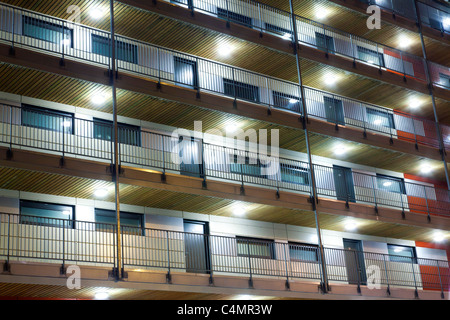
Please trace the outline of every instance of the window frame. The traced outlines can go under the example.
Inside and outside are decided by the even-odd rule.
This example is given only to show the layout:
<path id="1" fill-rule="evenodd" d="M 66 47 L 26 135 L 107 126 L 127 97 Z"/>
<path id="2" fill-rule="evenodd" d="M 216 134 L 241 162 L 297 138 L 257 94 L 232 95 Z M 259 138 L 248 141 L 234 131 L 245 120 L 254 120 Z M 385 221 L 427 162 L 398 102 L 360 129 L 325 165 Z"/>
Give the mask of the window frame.
<path id="1" fill-rule="evenodd" d="M 411 246 L 399 245 L 395 244 L 387 244 L 389 260 L 390 262 L 409 263 L 417 264 L 418 263 L 417 258 L 418 260 L 417 255 L 416 248 Z M 412 257 L 403 256 L 396 254 L 391 254 L 391 249 L 392 251 L 396 250 L 389 247 L 394 247 L 392 246 L 411 249 Z M 391 258 L 395 257 L 395 259 Z"/>
<path id="2" fill-rule="evenodd" d="M 19 223 L 21 224 L 43 226 L 50 227 L 54 227 L 71 229 L 75 229 L 75 220 L 76 222 L 75 213 L 75 205 L 70 205 L 46 202 L 20 199 L 19 204 Z M 37 209 L 50 210 L 46 208 L 46 206 L 57 207 L 65 207 L 71 209 L 71 214 L 69 219 L 58 218 L 48 217 L 43 217 L 31 215 L 23 214 L 23 209 L 24 207 Z M 64 221 L 63 226 L 59 224 L 44 223 L 38 222 L 38 219 L 46 219 L 60 221 Z M 27 219 L 23 217 L 31 217 L 36 219 L 36 222 L 32 221 L 26 221 Z M 66 225 L 66 221 L 69 223 Z"/>
<path id="3" fill-rule="evenodd" d="M 122 144 L 140 147 L 142 146 L 142 132 L 141 127 L 123 123 L 118 123 L 118 127 L 119 143 Z M 114 133 L 113 130 L 113 122 L 111 121 L 99 118 L 93 118 L 93 138 L 108 141 L 112 141 Z M 96 125 L 100 125 L 110 125 L 111 131 L 111 138 L 109 139 L 104 137 L 100 137 L 96 136 Z M 120 129 L 131 129 L 136 131 L 136 136 L 137 140 L 136 143 L 129 143 L 129 141 L 124 141 L 125 139 L 123 135 L 120 134 L 124 132 Z"/>
<path id="4" fill-rule="evenodd" d="M 299 113 L 301 113 L 302 99 L 299 97 L 293 95 L 280 92 L 272 90 L 272 95 L 273 103 L 273 107 L 285 110 L 292 111 Z M 288 107 L 281 106 L 281 104 L 277 104 L 277 101 L 280 101 L 284 99 L 287 100 L 287 104 L 288 106 L 293 105 L 293 106 L 297 105 L 299 107 L 295 109 L 292 109 Z M 290 99 L 294 99 L 298 101 L 294 103 L 289 102 Z"/>
<path id="5" fill-rule="evenodd" d="M 225 78 L 223 78 L 224 94 L 231 97 L 248 101 L 256 103 L 260 103 L 261 101 L 260 92 L 260 88 L 259 87 L 234 80 Z M 243 95 L 241 93 L 243 88 L 247 89 L 251 89 L 252 94 L 247 96 L 253 96 L 253 99 L 249 99 Z M 226 89 L 232 89 L 232 92 L 231 92 Z M 241 90 L 237 90 L 239 87 Z"/>
<path id="6" fill-rule="evenodd" d="M 298 167 L 300 166 L 295 166 L 292 168 L 288 167 L 288 168 L 284 167 L 287 166 L 289 164 L 280 163 L 280 181 L 282 182 L 289 183 L 306 186 L 309 186 L 309 172 L 308 168 Z M 289 170 L 293 171 L 294 170 L 300 172 L 304 175 L 305 181 L 305 183 L 300 183 L 291 181 L 283 180 L 283 170 Z"/>
<path id="7" fill-rule="evenodd" d="M 301 243 L 295 242 L 290 242 L 289 240 L 288 244 L 289 254 L 290 261 L 299 262 L 315 263 L 319 263 L 320 261 L 320 255 L 318 251 L 319 250 L 319 246 L 314 244 Z M 292 246 L 296 246 L 298 248 L 306 248 L 313 249 L 315 250 L 305 251 L 308 252 L 314 252 L 315 254 L 315 260 L 300 259 L 292 258 L 293 257 L 292 253 L 291 253 L 293 249 Z"/>
<path id="8" fill-rule="evenodd" d="M 138 218 L 139 226 L 124 225 L 121 220 L 121 228 L 123 234 L 128 234 L 144 236 L 145 234 L 145 214 L 134 213 L 130 212 L 126 212 L 120 211 L 121 218 L 129 218 L 133 216 Z M 109 226 L 114 229 L 117 226 L 116 221 L 112 223 L 113 222 L 100 222 L 96 219 L 98 215 L 106 217 L 116 219 L 116 211 L 108 209 L 94 208 L 94 213 L 95 227 L 96 231 L 105 232 L 112 232 L 114 231 L 104 227 Z M 139 232 L 133 232 L 132 229 L 139 230 Z"/>
<path id="9" fill-rule="evenodd" d="M 217 16 L 222 19 L 242 25 L 246 27 L 252 28 L 253 26 L 253 19 L 250 17 L 240 14 L 234 12 L 226 9 L 224 9 L 217 7 Z"/>
<path id="10" fill-rule="evenodd" d="M 74 30 L 65 26 L 61 26 L 55 23 L 32 17 L 24 15 L 22 15 L 22 35 L 28 37 L 29 37 L 43 41 L 49 42 L 57 45 L 61 45 L 61 39 L 57 42 L 41 38 L 39 38 L 29 34 L 25 34 L 27 20 L 30 21 L 34 21 L 38 23 L 34 24 L 28 24 L 34 27 L 39 27 L 51 31 L 60 33 L 63 35 L 63 39 L 68 39 L 64 36 L 69 35 L 70 44 L 69 48 L 73 48 L 74 40 Z M 46 28 L 49 26 L 50 28 Z M 64 32 L 60 31 L 64 30 Z"/>
<path id="11" fill-rule="evenodd" d="M 21 116 L 20 120 L 21 126 L 29 127 L 43 130 L 47 130 L 57 132 L 74 135 L 75 117 L 73 113 L 56 110 L 27 104 L 22 104 L 21 109 Z M 64 125 L 60 125 L 62 130 L 57 130 L 57 129 L 40 126 L 24 123 L 24 112 L 28 111 L 37 114 L 50 116 L 61 117 L 63 118 L 63 121 L 67 121 L 64 119 L 70 119 L 71 124 L 68 132 L 64 131 Z"/>
<path id="12" fill-rule="evenodd" d="M 116 52 L 116 59 L 125 62 L 133 64 L 138 64 L 139 60 L 139 51 L 137 45 L 122 41 L 118 40 L 115 40 Z M 106 57 L 110 57 L 110 51 L 106 54 L 98 52 L 94 52 L 94 47 L 95 38 L 101 42 L 97 42 L 97 46 L 101 45 L 103 46 L 107 45 L 109 51 L 111 47 L 110 42 L 110 38 L 95 34 L 91 34 L 91 49 L 92 53 L 100 55 Z M 128 47 L 133 49 L 130 55 L 123 56 L 120 54 L 123 50 L 124 53 Z M 125 59 L 131 57 L 131 59 Z"/>
<path id="13" fill-rule="evenodd" d="M 405 182 L 403 178 L 399 178 L 386 175 L 377 173 L 376 176 L 377 185 L 377 189 L 380 190 L 387 192 L 397 193 L 402 195 L 406 195 L 406 189 Z M 386 187 L 381 184 L 381 187 L 380 184 L 382 180 L 382 179 L 387 180 L 393 181 L 394 182 L 398 182 L 401 190 L 398 193 L 397 191 L 387 190 L 388 187 Z"/>
<path id="14" fill-rule="evenodd" d="M 384 68 L 386 65 L 385 66 L 384 54 L 362 46 L 357 46 L 358 59 L 365 62 L 369 63 L 369 61 L 365 59 L 361 58 L 361 54 L 370 55 L 377 61 L 376 65 L 374 60 L 373 66 L 374 65 L 379 66 Z"/>
<path id="15" fill-rule="evenodd" d="M 262 259 L 275 260 L 275 242 L 274 240 L 258 238 L 249 237 L 241 236 L 237 236 L 235 237 L 236 243 L 236 252 L 238 257 L 246 257 Z M 255 244 L 264 244 L 264 243 L 268 244 L 269 248 L 269 252 L 270 256 L 256 255 L 248 253 L 240 253 L 239 250 L 239 243 L 241 240 L 244 244 L 251 245 L 251 241 L 254 241 Z M 251 247 L 250 250 L 251 252 Z"/>
<path id="16" fill-rule="evenodd" d="M 386 112 L 379 110 L 373 109 L 375 108 L 370 108 L 366 107 L 366 114 L 367 122 L 372 125 L 379 126 L 383 126 L 383 127 L 395 130 L 396 129 L 395 126 L 394 116 L 393 114 L 386 111 Z M 371 116 L 388 118 L 389 126 L 387 126 L 383 124 L 379 125 L 373 124 L 373 123 L 369 121 L 369 115 Z"/>

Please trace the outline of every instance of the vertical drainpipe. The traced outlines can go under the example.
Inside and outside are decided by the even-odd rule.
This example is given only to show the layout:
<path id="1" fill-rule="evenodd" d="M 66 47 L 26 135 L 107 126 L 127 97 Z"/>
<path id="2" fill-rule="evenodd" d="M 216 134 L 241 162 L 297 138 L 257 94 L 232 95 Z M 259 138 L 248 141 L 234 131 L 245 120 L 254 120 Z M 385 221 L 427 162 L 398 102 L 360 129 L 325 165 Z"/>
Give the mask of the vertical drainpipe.
<path id="1" fill-rule="evenodd" d="M 114 17 L 114 0 L 110 0 L 110 20 L 111 42 L 111 59 L 110 82 L 112 89 L 113 117 L 114 135 L 114 161 L 113 166 L 114 166 L 112 174 L 115 187 L 115 197 L 116 219 L 117 227 L 116 225 L 117 255 L 116 253 L 117 260 L 116 280 L 120 280 L 123 276 L 122 271 L 123 271 L 122 260 L 122 250 L 120 220 L 119 184 L 119 165 L 118 142 L 118 134 L 117 111 L 116 82 L 116 59 L 115 40 Z"/>
<path id="2" fill-rule="evenodd" d="M 423 36 L 422 27 L 422 23 L 419 8 L 416 0 L 414 0 L 415 9 L 417 18 L 417 24 L 421 41 L 424 63 L 425 72 L 426 74 L 429 93 L 432 99 L 433 110 L 440 147 L 440 151 L 444 165 L 445 172 L 447 185 L 447 186 L 450 191 L 450 183 L 448 170 L 447 165 L 445 158 L 445 146 L 439 125 L 439 121 L 437 113 L 435 99 L 433 91 L 433 86 L 430 71 L 428 67 L 428 63 L 425 45 Z"/>
<path id="3" fill-rule="evenodd" d="M 318 200 L 317 195 L 316 185 L 311 153 L 309 138 L 309 132 L 307 126 L 307 112 L 304 89 L 302 82 L 300 60 L 298 52 L 298 39 L 296 22 L 293 5 L 293 0 L 289 0 L 290 6 L 290 11 L 292 20 L 293 42 L 294 53 L 296 57 L 298 80 L 300 89 L 302 106 L 302 115 L 301 119 L 305 135 L 305 139 L 309 166 L 310 167 L 309 174 L 309 179 L 312 196 L 311 197 L 311 203 L 314 211 L 317 235 L 320 254 L 322 273 L 322 278 L 321 289 L 323 293 L 327 293 L 329 291 L 328 280 L 324 249 L 323 245 L 319 220 L 316 204 Z"/>

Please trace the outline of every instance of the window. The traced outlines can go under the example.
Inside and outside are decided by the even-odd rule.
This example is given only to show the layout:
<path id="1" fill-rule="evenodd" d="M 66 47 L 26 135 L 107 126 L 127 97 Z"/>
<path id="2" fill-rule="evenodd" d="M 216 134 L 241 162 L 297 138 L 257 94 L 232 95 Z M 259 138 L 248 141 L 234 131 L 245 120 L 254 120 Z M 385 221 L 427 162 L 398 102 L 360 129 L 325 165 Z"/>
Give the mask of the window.
<path id="1" fill-rule="evenodd" d="M 247 257 L 249 256 L 255 258 L 259 258 L 274 259 L 275 255 L 274 254 L 274 241 L 272 240 L 259 239 L 243 237 L 236 237 L 237 245 L 237 252 L 238 256 L 243 256 Z"/>
<path id="2" fill-rule="evenodd" d="M 196 61 L 191 60 L 178 57 L 174 57 L 175 81 L 179 85 L 194 89 L 198 87 L 198 78 L 197 65 Z"/>
<path id="3" fill-rule="evenodd" d="M 446 75 L 446 74 L 439 73 L 440 80 L 440 84 L 446 87 L 449 87 L 450 89 L 450 75 Z"/>
<path id="4" fill-rule="evenodd" d="M 367 62 L 370 63 L 378 65 L 382 67 L 385 67 L 384 58 L 383 54 L 367 48 L 359 46 L 357 46 L 358 54 L 359 59 Z"/>
<path id="5" fill-rule="evenodd" d="M 234 97 L 259 103 L 260 101 L 259 87 L 248 84 L 227 79 L 223 79 L 224 83 L 224 91 L 225 95 Z"/>
<path id="6" fill-rule="evenodd" d="M 329 52 L 333 53 L 335 52 L 334 41 L 332 37 L 317 32 L 315 33 L 316 37 L 316 45 L 319 49 L 323 50 L 327 50 Z"/>
<path id="7" fill-rule="evenodd" d="M 57 44 L 61 44 L 62 43 L 73 48 L 73 30 L 63 26 L 27 16 L 23 16 L 22 23 L 22 33 L 23 35 L 50 42 Z"/>
<path id="8" fill-rule="evenodd" d="M 387 112 L 382 111 L 369 108 L 366 108 L 367 119 L 368 123 L 377 126 L 382 126 L 390 128 L 395 129 L 394 120 L 393 115 Z"/>
<path id="9" fill-rule="evenodd" d="M 301 112 L 301 99 L 298 98 L 300 97 L 279 92 L 274 91 L 272 92 L 273 96 L 274 106 L 280 108 L 298 112 Z"/>
<path id="10" fill-rule="evenodd" d="M 319 254 L 318 247 L 317 245 L 313 245 L 296 243 L 289 243 L 289 252 L 290 260 L 293 261 L 319 262 Z"/>
<path id="11" fill-rule="evenodd" d="M 224 19 L 229 20 L 236 23 L 249 27 L 252 27 L 252 19 L 249 17 L 235 13 L 225 9 L 217 8 L 217 13 L 218 17 Z"/>
<path id="12" fill-rule="evenodd" d="M 405 185 L 404 180 L 400 178 L 396 178 L 383 175 L 379 174 L 377 174 L 377 185 L 379 190 L 380 190 L 397 193 L 406 194 Z"/>
<path id="13" fill-rule="evenodd" d="M 284 37 L 290 37 L 287 39 L 292 39 L 293 34 L 291 30 L 286 29 L 272 24 L 266 23 L 265 22 L 265 27 L 267 31 L 272 32 L 276 34 L 280 34 Z"/>
<path id="14" fill-rule="evenodd" d="M 121 41 L 115 41 L 116 49 L 116 55 L 117 59 L 123 61 L 132 63 L 137 64 L 138 60 L 138 50 L 136 45 L 131 44 Z M 111 43 L 110 38 L 104 37 L 98 35 L 92 34 L 91 38 L 92 44 L 92 52 L 103 56 L 110 57 Z"/>
<path id="15" fill-rule="evenodd" d="M 37 202 L 21 200 L 20 203 L 20 222 L 24 224 L 28 224 L 46 226 L 58 227 L 73 228 L 74 224 L 74 207 L 72 206 Z"/>
<path id="16" fill-rule="evenodd" d="M 21 111 L 21 121 L 23 126 L 33 127 L 36 128 L 49 130 L 71 134 L 73 134 L 74 122 L 74 115 L 70 113 L 42 108 L 29 105 L 23 105 Z"/>
<path id="17" fill-rule="evenodd" d="M 303 185 L 309 185 L 309 181 L 308 170 L 309 169 L 296 166 L 293 166 L 285 164 L 280 164 L 281 180 L 282 182 L 286 182 L 291 183 Z"/>
<path id="18" fill-rule="evenodd" d="M 141 132 L 140 127 L 124 124 L 119 123 L 118 126 L 119 143 L 131 145 L 136 146 L 141 146 Z M 94 138 L 111 141 L 113 136 L 113 122 L 101 119 L 94 118 Z"/>
<path id="19" fill-rule="evenodd" d="M 143 223 L 143 215 L 141 214 L 130 213 L 120 212 L 120 224 L 124 234 L 128 234 L 143 235 L 144 224 Z M 95 209 L 95 214 L 96 230 L 101 231 L 112 232 L 115 230 L 114 226 L 116 226 L 116 212 L 112 210 L 99 209 Z"/>
<path id="20" fill-rule="evenodd" d="M 239 155 L 234 155 L 234 158 L 233 163 L 230 164 L 230 172 L 232 173 L 241 174 L 241 173 L 245 175 L 257 177 L 265 177 L 262 173 L 262 169 L 263 167 L 259 159 L 251 159 L 247 156 L 245 157 L 245 161 L 242 161 L 242 157 L 237 156 Z"/>
<path id="21" fill-rule="evenodd" d="M 417 257 L 415 248 L 413 247 L 397 245 L 388 244 L 388 249 L 389 257 L 390 261 L 395 262 L 416 263 L 417 263 Z"/>

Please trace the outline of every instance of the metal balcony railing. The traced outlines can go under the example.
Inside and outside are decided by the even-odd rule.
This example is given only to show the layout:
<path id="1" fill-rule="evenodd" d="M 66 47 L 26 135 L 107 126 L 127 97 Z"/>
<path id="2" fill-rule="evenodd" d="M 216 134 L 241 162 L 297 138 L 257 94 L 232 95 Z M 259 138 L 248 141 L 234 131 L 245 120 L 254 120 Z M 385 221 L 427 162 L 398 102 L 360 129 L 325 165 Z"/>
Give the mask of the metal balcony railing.
<path id="1" fill-rule="evenodd" d="M 152 45 L 124 37 L 117 36 L 118 68 L 122 71 L 141 75 L 162 82 L 166 82 L 204 92 L 208 92 L 248 101 L 301 114 L 301 91 L 298 84 L 264 75 L 194 56 Z M 0 4 L 0 38 L 14 46 L 21 46 L 66 58 L 74 59 L 109 67 L 109 33 L 99 30 Z M 421 118 L 307 87 L 304 87 L 306 107 L 309 115 L 337 124 L 358 127 L 364 130 L 388 135 L 392 137 L 441 148 L 437 132 L 437 126 L 435 122 Z M 444 135 L 445 146 L 450 145 L 450 140 Z M 442 133 L 449 131 L 447 126 L 441 126 Z M 438 73 L 439 67 L 433 67 L 434 73 Z M 339 50 L 344 46 L 336 46 L 334 50 Z M 364 57 L 369 57 L 371 52 L 367 51 Z M 306 38 L 302 41 L 310 41 L 314 38 Z M 311 26 L 309 32 L 314 32 Z"/>
<path id="2" fill-rule="evenodd" d="M 317 245 L 279 242 L 238 237 L 222 236 L 146 228 L 122 226 L 120 234 L 121 239 L 122 267 L 129 269 L 134 268 L 163 271 L 169 274 L 173 271 L 193 273 L 205 273 L 211 276 L 226 275 L 273 278 L 290 280 L 322 281 L 323 277 L 321 264 L 323 260 Z M 70 264 L 91 264 L 116 267 L 116 225 L 103 223 L 12 214 L 0 214 L 0 256 L 8 263 L 13 260 L 41 262 L 63 263 L 63 267 Z M 415 289 L 450 291 L 450 267 L 448 261 L 417 258 L 325 247 L 324 254 L 327 275 L 330 282 L 340 282 L 358 285 L 379 285 L 389 289 L 393 287 L 405 287 Z"/>
<path id="3" fill-rule="evenodd" d="M 281 157 L 271 151 L 263 152 L 261 146 L 239 145 L 234 140 L 221 145 L 177 134 L 171 135 L 158 134 L 135 127 L 119 124 L 119 158 L 120 164 L 154 169 L 164 173 L 169 172 L 201 178 L 205 184 L 208 179 L 218 179 L 240 184 L 242 189 L 247 185 L 254 185 L 279 191 L 283 190 L 311 194 L 309 177 L 310 168 L 307 162 Z M 113 124 L 101 121 L 81 119 L 72 116 L 28 107 L 23 108 L 0 105 L 0 144 L 11 149 L 17 148 L 46 151 L 57 155 L 83 158 L 112 163 L 112 141 Z M 392 177 L 381 177 L 371 173 L 360 173 L 354 170 L 346 174 L 333 167 L 314 164 L 314 169 L 318 195 L 325 198 L 331 198 L 344 201 L 348 204 L 355 202 L 399 209 L 405 212 L 419 212 L 431 215 L 450 216 L 450 190 L 432 186 L 408 182 Z"/>
<path id="4" fill-rule="evenodd" d="M 444 33 L 450 33 L 450 8 L 444 9 L 446 8 L 444 4 L 440 4 L 427 0 L 422 1 L 417 1 L 420 16 L 422 24 L 440 31 Z M 369 5 L 375 5 L 388 12 L 411 19 L 417 22 L 418 19 L 414 4 L 415 0 L 360 0 L 360 1 Z"/>

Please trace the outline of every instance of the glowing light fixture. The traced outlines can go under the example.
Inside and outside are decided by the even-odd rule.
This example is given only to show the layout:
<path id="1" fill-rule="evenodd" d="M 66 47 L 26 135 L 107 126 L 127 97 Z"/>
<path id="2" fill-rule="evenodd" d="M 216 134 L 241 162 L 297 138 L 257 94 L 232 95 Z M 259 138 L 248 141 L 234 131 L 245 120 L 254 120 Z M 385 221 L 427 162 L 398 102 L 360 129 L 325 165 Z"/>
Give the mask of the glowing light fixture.
<path id="1" fill-rule="evenodd" d="M 420 169 L 422 173 L 426 173 L 425 174 L 432 172 L 433 168 L 429 165 L 422 165 Z"/>
<path id="2" fill-rule="evenodd" d="M 106 292 L 99 292 L 95 293 L 95 299 L 98 300 L 105 300 L 109 298 L 109 294 Z"/>
<path id="3" fill-rule="evenodd" d="M 434 234 L 433 240 L 436 242 L 443 242 L 445 240 L 445 236 L 440 232 L 438 232 Z"/>
<path id="4" fill-rule="evenodd" d="M 341 145 L 337 146 L 334 150 L 334 153 L 337 155 L 342 155 L 346 153 L 347 152 L 347 148 L 345 146 Z"/>
<path id="5" fill-rule="evenodd" d="M 104 104 L 106 100 L 106 96 L 103 94 L 95 94 L 91 99 L 92 103 L 96 105 L 100 105 Z"/>
<path id="6" fill-rule="evenodd" d="M 411 38 L 408 37 L 404 35 L 399 38 L 399 46 L 402 48 L 406 48 L 411 47 L 409 46 L 413 43 L 412 42 Z"/>
<path id="7" fill-rule="evenodd" d="M 105 197 L 108 193 L 109 192 L 105 189 L 98 189 L 94 191 L 94 195 L 97 197 L 101 198 Z"/>
<path id="8" fill-rule="evenodd" d="M 357 224 L 353 221 L 347 221 L 345 225 L 345 229 L 348 231 L 352 231 L 356 230 L 357 226 Z"/>
<path id="9" fill-rule="evenodd" d="M 98 7 L 90 9 L 89 13 L 90 17 L 96 20 L 97 20 L 103 17 L 104 15 L 104 10 Z"/>
<path id="10" fill-rule="evenodd" d="M 236 216 L 241 216 L 245 215 L 246 211 L 243 207 L 239 206 L 234 208 L 233 213 Z"/>
<path id="11" fill-rule="evenodd" d="M 330 86 L 334 85 L 337 82 L 338 78 L 336 75 L 332 74 L 327 74 L 324 79 L 325 84 L 326 84 Z"/>
<path id="12" fill-rule="evenodd" d="M 443 21 L 443 25 L 445 28 L 450 27 L 450 18 L 444 18 Z"/>
<path id="13" fill-rule="evenodd" d="M 319 20 L 325 19 L 328 16 L 329 12 L 326 8 L 320 7 L 318 7 L 315 11 L 315 17 Z"/>
<path id="14" fill-rule="evenodd" d="M 224 57 L 228 57 L 233 51 L 233 47 L 230 45 L 226 44 L 222 44 L 218 46 L 217 51 L 220 56 Z"/>

